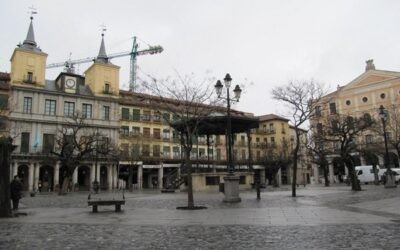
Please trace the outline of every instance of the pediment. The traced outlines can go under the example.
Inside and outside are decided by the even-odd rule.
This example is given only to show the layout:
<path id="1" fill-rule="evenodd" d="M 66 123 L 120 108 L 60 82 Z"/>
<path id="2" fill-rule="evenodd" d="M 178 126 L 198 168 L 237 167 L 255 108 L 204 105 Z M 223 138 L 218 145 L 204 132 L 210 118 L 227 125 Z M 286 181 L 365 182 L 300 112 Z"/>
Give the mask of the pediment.
<path id="1" fill-rule="evenodd" d="M 344 85 L 344 89 L 349 89 L 362 87 L 377 83 L 383 82 L 398 78 L 400 77 L 400 72 L 385 71 L 377 70 L 369 70 L 362 74 L 358 77 L 345 86 Z"/>

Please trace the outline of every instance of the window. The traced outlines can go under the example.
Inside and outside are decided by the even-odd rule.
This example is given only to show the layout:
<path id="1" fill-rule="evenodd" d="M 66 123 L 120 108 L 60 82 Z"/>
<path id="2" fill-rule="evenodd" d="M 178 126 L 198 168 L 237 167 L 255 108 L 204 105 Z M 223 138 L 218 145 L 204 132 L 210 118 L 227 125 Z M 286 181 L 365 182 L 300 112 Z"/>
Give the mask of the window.
<path id="1" fill-rule="evenodd" d="M 170 118 L 170 114 L 168 113 L 163 113 L 163 122 L 164 120 L 167 124 L 169 122 Z"/>
<path id="2" fill-rule="evenodd" d="M 24 97 L 23 109 L 23 113 L 32 113 L 32 97 Z"/>
<path id="3" fill-rule="evenodd" d="M 336 103 L 330 103 L 329 106 L 330 110 L 330 114 L 336 114 Z"/>
<path id="4" fill-rule="evenodd" d="M 166 158 L 170 158 L 170 147 L 168 146 L 164 146 L 163 149 L 163 157 Z"/>
<path id="5" fill-rule="evenodd" d="M 206 185 L 210 186 L 214 186 L 219 185 L 220 181 L 220 180 L 219 176 L 207 176 L 205 177 L 206 181 Z"/>
<path id="6" fill-rule="evenodd" d="M 199 148 L 199 158 L 205 158 L 206 157 L 205 148 Z"/>
<path id="7" fill-rule="evenodd" d="M 166 129 L 164 129 L 163 132 L 163 139 L 165 140 L 169 140 L 170 138 L 170 130 Z"/>
<path id="8" fill-rule="evenodd" d="M 244 184 L 242 185 L 246 184 L 246 176 L 240 176 L 239 183 L 240 184 Z"/>
<path id="9" fill-rule="evenodd" d="M 8 107 L 8 95 L 0 94 L 0 108 L 5 109 Z"/>
<path id="10" fill-rule="evenodd" d="M 160 114 L 155 114 L 153 117 L 153 121 L 158 122 L 162 121 L 161 120 L 161 118 Z"/>
<path id="11" fill-rule="evenodd" d="M 365 138 L 366 143 L 368 144 L 373 143 L 373 135 L 366 135 Z"/>
<path id="12" fill-rule="evenodd" d="M 323 127 L 322 123 L 318 123 L 316 127 L 317 129 L 317 133 L 318 135 L 322 135 L 323 133 Z"/>
<path id="13" fill-rule="evenodd" d="M 140 127 L 132 127 L 132 129 L 131 134 L 135 136 L 140 135 Z"/>
<path id="14" fill-rule="evenodd" d="M 143 128 L 143 136 L 149 138 L 150 136 L 150 128 L 145 128 L 147 127 Z"/>
<path id="15" fill-rule="evenodd" d="M 368 98 L 367 97 L 363 97 L 362 100 L 364 103 L 368 101 Z"/>
<path id="16" fill-rule="evenodd" d="M 121 135 L 125 135 L 125 136 L 129 135 L 129 127 L 127 126 L 121 126 L 121 127 L 120 131 Z"/>
<path id="17" fill-rule="evenodd" d="M 332 120 L 331 123 L 332 132 L 338 132 L 339 130 L 339 122 L 335 120 Z"/>
<path id="18" fill-rule="evenodd" d="M 102 115 L 103 120 L 110 120 L 110 107 L 108 106 L 103 106 L 103 110 Z"/>
<path id="19" fill-rule="evenodd" d="M 286 131 L 285 130 L 284 123 L 281 123 L 282 130 L 282 134 L 285 134 Z"/>
<path id="20" fill-rule="evenodd" d="M 351 105 L 351 101 L 350 100 L 346 100 L 346 104 L 347 106 Z"/>
<path id="21" fill-rule="evenodd" d="M 137 144 L 133 144 L 132 147 L 132 155 L 133 159 L 138 159 L 140 155 L 140 145 Z"/>
<path id="22" fill-rule="evenodd" d="M 104 88 L 104 93 L 111 93 L 110 84 L 109 83 L 105 83 Z"/>
<path id="23" fill-rule="evenodd" d="M 380 97 L 381 99 L 385 99 L 386 96 L 385 93 L 381 93 Z"/>
<path id="24" fill-rule="evenodd" d="M 73 102 L 66 102 L 68 101 L 64 102 L 64 116 L 71 117 L 73 117 L 75 112 L 75 103 Z"/>
<path id="25" fill-rule="evenodd" d="M 124 120 L 129 120 L 129 109 L 127 108 L 122 108 L 121 111 L 121 119 Z"/>
<path id="26" fill-rule="evenodd" d="M 20 149 L 21 151 L 19 152 L 24 153 L 28 153 L 29 151 L 29 147 L 30 133 L 24 132 L 22 133 L 21 134 L 21 144 Z"/>
<path id="27" fill-rule="evenodd" d="M 269 125 L 269 132 L 272 132 L 270 133 L 274 132 L 274 125 L 275 124 L 271 123 Z"/>
<path id="28" fill-rule="evenodd" d="M 45 114 L 48 115 L 55 115 L 56 113 L 56 101 L 54 100 L 46 99 L 45 102 Z"/>
<path id="29" fill-rule="evenodd" d="M 221 149 L 217 148 L 216 151 L 216 158 L 217 160 L 221 160 Z"/>
<path id="30" fill-rule="evenodd" d="M 245 160 L 246 158 L 246 151 L 243 149 L 242 149 L 241 153 L 242 157 L 241 155 L 242 160 Z"/>
<path id="31" fill-rule="evenodd" d="M 174 148 L 173 146 L 173 158 L 175 159 L 180 158 L 180 152 L 179 147 L 175 146 Z"/>
<path id="32" fill-rule="evenodd" d="M 153 128 L 153 137 L 156 139 L 160 139 L 161 138 L 160 135 L 160 129 L 156 128 Z"/>
<path id="33" fill-rule="evenodd" d="M 146 144 L 144 145 L 143 146 L 142 155 L 146 157 L 149 157 L 150 155 L 150 145 Z"/>
<path id="34" fill-rule="evenodd" d="M 133 109 L 132 112 L 133 112 L 132 115 L 132 120 L 135 121 L 140 121 L 140 110 L 138 109 Z"/>
<path id="35" fill-rule="evenodd" d="M 386 136 L 387 140 L 390 140 L 388 141 L 393 140 L 393 136 L 392 132 L 386 132 Z"/>
<path id="36" fill-rule="evenodd" d="M 129 144 L 125 143 L 123 143 L 122 145 L 121 143 L 121 148 L 123 158 L 124 157 L 128 157 L 129 151 Z"/>
<path id="37" fill-rule="evenodd" d="M 153 145 L 153 157 L 160 157 L 160 145 Z"/>
<path id="38" fill-rule="evenodd" d="M 321 110 L 321 106 L 316 106 L 315 109 L 315 115 L 318 117 L 320 117 L 322 114 Z"/>
<path id="39" fill-rule="evenodd" d="M 43 134 L 43 153 L 51 153 L 53 151 L 54 147 L 54 134 Z"/>
<path id="40" fill-rule="evenodd" d="M 90 104 L 84 104 L 86 103 L 82 104 L 82 117 L 85 118 L 91 118 L 92 116 L 92 105 Z"/>
<path id="41" fill-rule="evenodd" d="M 28 83 L 33 83 L 33 72 L 27 72 L 27 79 L 26 79 Z"/>
<path id="42" fill-rule="evenodd" d="M 145 121 L 150 121 L 151 111 L 147 111 L 149 110 L 143 112 L 142 120 Z"/>
<path id="43" fill-rule="evenodd" d="M 275 143 L 275 138 L 273 137 L 272 136 L 270 140 L 272 145 L 276 144 Z"/>

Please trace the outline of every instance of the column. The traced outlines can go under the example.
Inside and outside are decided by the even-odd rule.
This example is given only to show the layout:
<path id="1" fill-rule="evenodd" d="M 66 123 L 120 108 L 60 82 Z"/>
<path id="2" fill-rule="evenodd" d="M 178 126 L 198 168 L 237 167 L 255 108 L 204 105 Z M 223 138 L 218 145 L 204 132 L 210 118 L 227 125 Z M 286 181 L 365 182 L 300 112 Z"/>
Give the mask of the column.
<path id="1" fill-rule="evenodd" d="M 57 160 L 55 167 L 54 176 L 53 180 L 54 178 L 54 191 L 56 191 L 56 185 L 59 189 L 60 188 L 59 177 L 60 162 L 58 161 Z"/>
<path id="2" fill-rule="evenodd" d="M 29 165 L 29 177 L 28 181 L 29 191 L 31 192 L 35 190 L 34 183 L 34 165 L 35 164 L 31 163 Z"/>
<path id="3" fill-rule="evenodd" d="M 360 156 L 360 162 L 362 166 L 365 166 L 366 165 L 366 161 L 364 157 Z"/>
<path id="4" fill-rule="evenodd" d="M 137 181 L 138 185 L 138 189 L 142 189 L 143 177 L 143 166 L 141 165 L 139 165 L 138 168 Z"/>
<path id="5" fill-rule="evenodd" d="M 100 165 L 102 164 L 98 163 L 97 166 L 95 166 L 97 170 L 97 180 L 100 185 Z"/>
<path id="6" fill-rule="evenodd" d="M 114 189 L 118 188 L 118 172 L 119 174 L 118 170 L 119 166 L 118 164 L 116 165 L 114 165 L 113 170 L 113 181 L 114 179 L 113 183 L 113 187 Z"/>
<path id="7" fill-rule="evenodd" d="M 113 164 L 112 166 L 111 164 L 107 166 L 107 180 L 108 190 L 112 190 L 113 184 L 113 174 L 112 176 L 113 172 Z"/>
<path id="8" fill-rule="evenodd" d="M 90 186 L 92 186 L 92 185 L 95 180 L 95 164 L 94 162 L 90 168 Z"/>
<path id="9" fill-rule="evenodd" d="M 79 183 L 78 182 L 78 168 L 77 166 L 74 170 L 72 178 L 72 182 L 73 186 L 72 188 L 74 189 L 75 188 L 75 184 Z"/>
<path id="10" fill-rule="evenodd" d="M 14 179 L 14 176 L 18 175 L 18 162 L 15 162 L 11 165 L 13 165 L 12 170 L 13 168 L 13 172 L 11 173 L 13 173 L 11 181 L 12 180 Z"/>
<path id="11" fill-rule="evenodd" d="M 319 166 L 316 164 L 312 164 L 312 165 L 314 172 L 314 183 L 318 184 L 319 182 L 320 184 L 319 171 Z"/>
<path id="12" fill-rule="evenodd" d="M 334 170 L 332 162 L 330 162 L 329 165 L 329 180 L 332 185 L 334 182 Z"/>
<path id="13" fill-rule="evenodd" d="M 344 167 L 345 171 L 345 175 L 348 176 L 349 176 L 349 171 L 347 167 L 345 165 Z"/>
<path id="14" fill-rule="evenodd" d="M 162 189 L 163 185 L 163 165 L 161 164 L 159 169 L 158 170 L 158 188 L 161 189 Z"/>
<path id="15" fill-rule="evenodd" d="M 265 172 L 265 168 L 261 168 L 260 171 L 260 184 L 261 186 L 265 186 L 266 182 Z"/>
<path id="16" fill-rule="evenodd" d="M 39 179 L 39 175 L 40 165 L 38 163 L 34 164 L 36 163 L 32 163 L 34 166 L 34 190 L 38 190 Z"/>
<path id="17" fill-rule="evenodd" d="M 278 186 L 281 186 L 282 184 L 281 172 L 281 168 L 278 170 L 277 177 L 276 176 L 277 180 Z"/>

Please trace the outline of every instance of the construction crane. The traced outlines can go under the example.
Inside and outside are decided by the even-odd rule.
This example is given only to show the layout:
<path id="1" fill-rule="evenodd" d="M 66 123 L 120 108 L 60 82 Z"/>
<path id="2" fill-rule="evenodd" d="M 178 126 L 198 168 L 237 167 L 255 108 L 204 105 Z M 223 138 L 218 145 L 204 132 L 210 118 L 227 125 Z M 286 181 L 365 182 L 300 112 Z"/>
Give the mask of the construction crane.
<path id="1" fill-rule="evenodd" d="M 135 91 L 136 87 L 137 60 L 137 56 L 149 54 L 155 54 L 160 53 L 164 50 L 160 45 L 154 46 L 150 46 L 146 49 L 142 50 L 138 50 L 138 45 L 136 41 L 137 40 L 136 35 L 133 39 L 133 43 L 131 51 L 115 53 L 108 55 L 108 60 L 115 58 L 127 56 L 130 56 L 130 66 L 129 87 L 129 91 Z M 54 63 L 46 65 L 46 68 L 51 68 L 64 67 L 64 70 L 73 74 L 75 69 L 74 65 L 86 63 L 94 61 L 97 57 L 87 57 L 87 58 L 72 60 L 70 59 L 64 62 Z"/>

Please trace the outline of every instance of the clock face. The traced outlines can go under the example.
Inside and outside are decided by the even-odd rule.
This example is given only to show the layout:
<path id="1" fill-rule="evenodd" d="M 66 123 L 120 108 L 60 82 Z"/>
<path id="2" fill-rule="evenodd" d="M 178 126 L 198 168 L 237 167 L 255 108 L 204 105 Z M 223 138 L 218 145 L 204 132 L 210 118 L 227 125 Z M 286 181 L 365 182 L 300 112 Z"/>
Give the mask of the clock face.
<path id="1" fill-rule="evenodd" d="M 74 88 L 75 86 L 75 80 L 71 79 L 67 79 L 69 80 L 66 80 L 66 87 L 70 88 Z"/>

